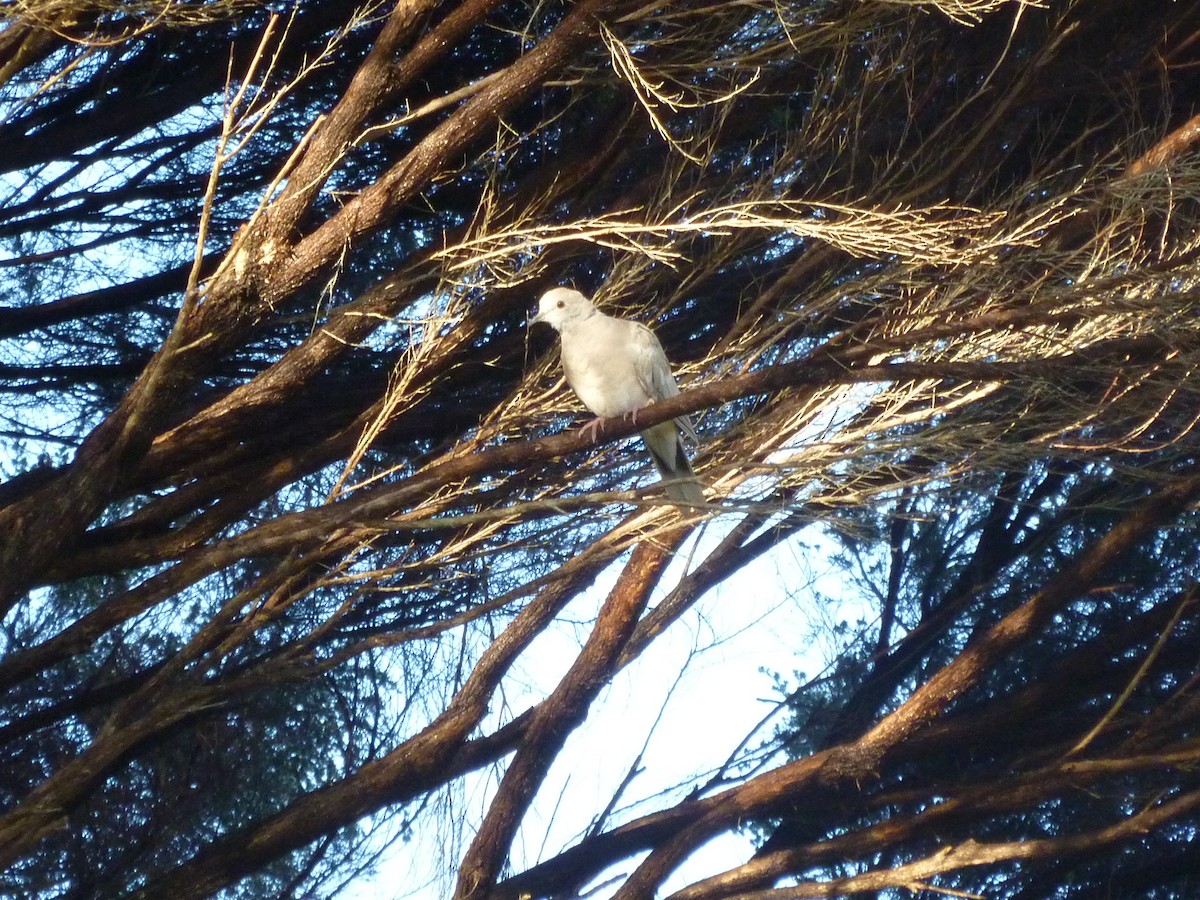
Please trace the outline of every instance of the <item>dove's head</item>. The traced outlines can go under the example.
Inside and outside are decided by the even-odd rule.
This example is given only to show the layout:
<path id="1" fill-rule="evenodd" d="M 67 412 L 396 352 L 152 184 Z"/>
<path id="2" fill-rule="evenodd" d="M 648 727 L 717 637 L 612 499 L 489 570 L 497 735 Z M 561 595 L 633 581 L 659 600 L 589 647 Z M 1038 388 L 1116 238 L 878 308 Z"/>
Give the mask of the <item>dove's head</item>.
<path id="1" fill-rule="evenodd" d="M 586 318 L 595 312 L 595 308 L 589 299 L 580 292 L 570 288 L 558 287 L 547 291 L 540 299 L 536 313 L 527 321 L 530 325 L 541 322 L 549 324 L 558 331 L 571 322 Z"/>

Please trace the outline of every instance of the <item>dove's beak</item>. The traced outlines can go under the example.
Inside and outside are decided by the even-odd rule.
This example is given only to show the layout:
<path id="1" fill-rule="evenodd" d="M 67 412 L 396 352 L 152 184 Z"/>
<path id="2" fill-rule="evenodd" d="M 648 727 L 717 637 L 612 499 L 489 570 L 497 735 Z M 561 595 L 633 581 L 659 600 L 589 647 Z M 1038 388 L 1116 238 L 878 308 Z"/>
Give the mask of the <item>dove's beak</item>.
<path id="1" fill-rule="evenodd" d="M 527 316 L 526 323 L 527 327 L 531 326 L 540 322 L 544 321 L 538 308 L 536 307 L 530 310 Z"/>

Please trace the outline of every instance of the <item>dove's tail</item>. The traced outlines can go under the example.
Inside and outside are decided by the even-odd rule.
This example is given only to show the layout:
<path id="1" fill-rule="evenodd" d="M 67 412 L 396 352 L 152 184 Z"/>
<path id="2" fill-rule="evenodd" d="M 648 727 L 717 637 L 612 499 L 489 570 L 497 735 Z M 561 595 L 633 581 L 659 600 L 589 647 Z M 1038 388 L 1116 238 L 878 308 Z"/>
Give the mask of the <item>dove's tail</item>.
<path id="1" fill-rule="evenodd" d="M 674 422 L 668 421 L 643 432 L 642 437 L 663 482 L 668 497 L 675 502 L 690 504 L 704 504 L 705 500 L 700 483 L 692 468 Z"/>

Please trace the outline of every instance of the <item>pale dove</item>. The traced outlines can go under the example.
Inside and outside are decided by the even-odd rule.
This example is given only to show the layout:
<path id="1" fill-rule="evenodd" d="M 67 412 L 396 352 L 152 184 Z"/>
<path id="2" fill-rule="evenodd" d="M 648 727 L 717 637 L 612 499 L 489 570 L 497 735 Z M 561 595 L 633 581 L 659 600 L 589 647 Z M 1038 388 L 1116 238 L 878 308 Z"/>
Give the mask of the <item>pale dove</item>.
<path id="1" fill-rule="evenodd" d="M 599 311 L 590 300 L 577 290 L 559 287 L 547 291 L 540 299 L 537 313 L 530 320 L 530 324 L 545 322 L 559 332 L 561 339 L 561 359 L 566 380 L 584 405 L 597 417 L 606 418 L 633 414 L 649 404 L 677 395 L 679 391 L 660 342 L 648 327 L 634 321 L 611 317 Z M 694 504 L 704 503 L 704 498 L 680 439 L 680 429 L 694 442 L 696 434 L 688 417 L 681 417 L 654 425 L 640 433 L 672 500 Z"/>

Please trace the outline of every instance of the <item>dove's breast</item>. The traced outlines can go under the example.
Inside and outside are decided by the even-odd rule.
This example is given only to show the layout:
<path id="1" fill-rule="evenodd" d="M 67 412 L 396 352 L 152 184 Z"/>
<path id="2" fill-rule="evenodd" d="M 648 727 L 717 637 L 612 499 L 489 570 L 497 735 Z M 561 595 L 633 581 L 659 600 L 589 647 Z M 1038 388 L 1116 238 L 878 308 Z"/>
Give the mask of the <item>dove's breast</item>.
<path id="1" fill-rule="evenodd" d="M 562 364 L 567 381 L 581 401 L 594 415 L 602 417 L 620 416 L 647 405 L 652 399 L 638 373 L 630 323 L 601 315 L 595 315 L 577 325 L 565 328 L 562 333 Z"/>

